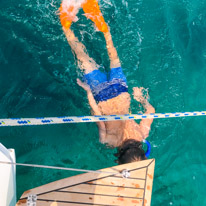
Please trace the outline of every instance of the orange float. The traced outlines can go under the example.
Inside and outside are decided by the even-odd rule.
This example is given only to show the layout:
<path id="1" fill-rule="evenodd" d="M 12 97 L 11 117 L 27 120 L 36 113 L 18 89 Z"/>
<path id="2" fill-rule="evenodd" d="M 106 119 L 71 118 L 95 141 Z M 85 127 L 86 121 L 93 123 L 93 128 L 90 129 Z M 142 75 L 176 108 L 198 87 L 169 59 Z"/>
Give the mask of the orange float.
<path id="1" fill-rule="evenodd" d="M 85 0 L 81 5 L 83 9 L 87 18 L 91 19 L 95 24 L 99 31 L 104 32 L 108 32 L 108 28 L 106 23 L 100 10 L 97 0 Z M 70 6 L 67 8 L 63 8 L 63 2 L 60 7 L 60 20 L 62 25 L 64 29 L 69 29 L 76 15 L 74 11 L 75 5 Z"/>
<path id="2" fill-rule="evenodd" d="M 108 32 L 108 28 L 106 23 L 100 10 L 97 0 L 85 0 L 87 1 L 82 4 L 82 6 L 84 11 L 87 17 L 88 18 L 92 20 L 100 31 L 103 32 Z"/>
<path id="3" fill-rule="evenodd" d="M 72 23 L 72 19 L 73 20 L 71 16 L 69 14 L 73 11 L 74 7 L 74 6 L 69 7 L 66 11 L 66 9 L 63 9 L 63 5 L 61 4 L 59 11 L 60 9 L 60 20 L 63 27 L 63 28 L 67 30 L 68 29 L 69 29 Z"/>

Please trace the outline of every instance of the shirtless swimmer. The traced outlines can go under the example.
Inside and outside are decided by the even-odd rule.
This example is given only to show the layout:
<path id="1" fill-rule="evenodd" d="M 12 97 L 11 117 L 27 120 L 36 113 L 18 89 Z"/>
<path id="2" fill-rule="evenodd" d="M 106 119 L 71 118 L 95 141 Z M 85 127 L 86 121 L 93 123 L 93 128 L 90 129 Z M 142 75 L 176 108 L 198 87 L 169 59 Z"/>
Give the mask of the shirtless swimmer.
<path id="1" fill-rule="evenodd" d="M 66 14 L 60 7 L 60 17 L 64 32 L 67 38 L 68 42 L 76 56 L 80 68 L 84 73 L 84 80 L 77 79 L 77 84 L 83 88 L 87 92 L 87 96 L 93 115 L 114 115 L 129 114 L 131 99 L 128 89 L 126 78 L 123 73 L 118 55 L 113 43 L 109 28 L 103 18 L 98 6 L 94 8 L 91 7 L 91 1 L 96 2 L 93 0 L 86 0 L 83 6 L 82 6 L 85 12 L 90 12 L 95 10 L 101 18 L 101 22 L 96 22 L 99 20 L 90 17 L 95 14 L 92 13 L 89 18 L 95 23 L 99 30 L 103 32 L 110 61 L 110 71 L 109 78 L 103 73 L 98 70 L 98 67 L 94 60 L 87 55 L 85 46 L 79 42 L 70 28 L 71 22 L 75 15 L 75 11 L 74 13 L 71 12 Z M 150 129 L 153 119 L 143 119 L 138 125 L 134 120 L 118 121 L 98 122 L 99 136 L 101 142 L 106 144 L 109 146 L 118 148 L 118 154 L 115 154 L 118 158 L 117 162 L 120 164 L 129 163 L 146 159 L 145 153 L 142 147 L 142 141 L 148 137 Z M 155 113 L 155 109 L 142 94 L 142 88 L 134 87 L 133 90 L 133 95 L 135 100 L 141 103 L 145 110 L 145 114 Z M 90 3 L 88 8 L 92 11 L 88 11 L 86 7 L 86 3 Z M 65 25 L 69 22 L 69 26 Z M 65 15 L 68 18 L 65 20 Z"/>

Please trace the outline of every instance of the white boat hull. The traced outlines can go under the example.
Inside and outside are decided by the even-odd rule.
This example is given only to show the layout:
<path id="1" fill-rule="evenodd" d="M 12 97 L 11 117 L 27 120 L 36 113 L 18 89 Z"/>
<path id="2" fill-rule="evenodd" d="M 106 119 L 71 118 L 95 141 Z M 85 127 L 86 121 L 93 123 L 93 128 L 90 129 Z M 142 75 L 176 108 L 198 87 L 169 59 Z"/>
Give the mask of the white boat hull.
<path id="1" fill-rule="evenodd" d="M 16 203 L 16 169 L 15 165 L 4 164 L 0 163 L 0 206 L 14 206 Z M 0 161 L 7 162 L 11 162 L 15 163 L 16 162 L 15 157 L 15 153 L 14 149 L 9 149 L 5 148 L 0 142 Z"/>

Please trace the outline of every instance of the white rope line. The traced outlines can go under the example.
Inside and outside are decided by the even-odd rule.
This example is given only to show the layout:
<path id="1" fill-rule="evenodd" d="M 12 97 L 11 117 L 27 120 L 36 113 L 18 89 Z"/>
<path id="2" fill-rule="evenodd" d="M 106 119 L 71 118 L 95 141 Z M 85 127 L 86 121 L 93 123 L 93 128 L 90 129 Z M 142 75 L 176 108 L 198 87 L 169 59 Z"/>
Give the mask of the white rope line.
<path id="1" fill-rule="evenodd" d="M 4 119 L 0 119 L 0 127 L 3 126 L 23 126 L 28 125 L 26 126 L 37 125 L 60 124 L 67 123 L 72 123 L 91 122 L 110 121 L 123 120 L 140 119 L 144 119 L 149 118 L 147 119 L 153 118 L 151 119 L 164 118 L 184 117 L 193 116 L 204 116 L 206 115 L 206 111 L 199 111 L 195 112 L 184 112 L 166 113 L 146 114 L 138 113 L 140 114 L 134 114 L 118 115 L 98 116 L 79 116 L 55 117 L 51 117 L 31 118 L 20 118 Z"/>
<path id="2" fill-rule="evenodd" d="M 73 171 L 89 173 L 92 173 L 103 174 L 101 173 L 114 175 L 120 174 L 120 172 L 118 173 L 111 172 L 101 171 L 90 170 L 80 169 L 69 168 L 61 167 L 51 166 L 45 165 L 29 164 L 16 163 L 12 162 L 8 162 L 0 161 L 0 164 L 6 164 L 20 166 L 33 167 L 38 168 L 42 168 L 53 169 L 60 170 Z"/>

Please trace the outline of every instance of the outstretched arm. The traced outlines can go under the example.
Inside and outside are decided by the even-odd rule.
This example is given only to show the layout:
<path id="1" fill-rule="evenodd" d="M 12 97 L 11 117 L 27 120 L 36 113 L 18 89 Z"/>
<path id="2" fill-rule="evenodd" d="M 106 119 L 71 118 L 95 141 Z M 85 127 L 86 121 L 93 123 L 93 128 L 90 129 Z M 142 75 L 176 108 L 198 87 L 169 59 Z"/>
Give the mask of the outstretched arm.
<path id="1" fill-rule="evenodd" d="M 121 66 L 120 62 L 116 49 L 113 44 L 112 37 L 110 31 L 106 32 L 105 31 L 104 35 L 106 42 L 107 51 L 109 56 L 110 62 L 110 68 L 116 68 Z"/>
<path id="2" fill-rule="evenodd" d="M 133 90 L 133 95 L 135 100 L 141 103 L 145 110 L 145 114 L 155 113 L 155 108 L 148 102 L 147 98 L 144 98 L 142 94 L 142 90 L 143 88 L 134 87 Z M 149 133 L 153 119 L 144 119 L 142 120 L 141 120 L 140 124 L 140 128 L 143 135 L 143 137 L 144 139 L 148 137 L 149 135 Z"/>
<path id="3" fill-rule="evenodd" d="M 93 111 L 94 115 L 102 115 L 101 111 L 100 111 L 98 106 L 94 98 L 90 88 L 86 83 L 84 83 L 79 79 L 77 79 L 77 84 L 83 88 L 87 93 L 87 95 L 88 101 L 90 106 Z M 105 123 L 103 122 L 97 122 L 98 127 L 99 131 L 99 135 L 101 139 L 104 138 L 105 138 L 106 134 L 106 130 Z"/>

